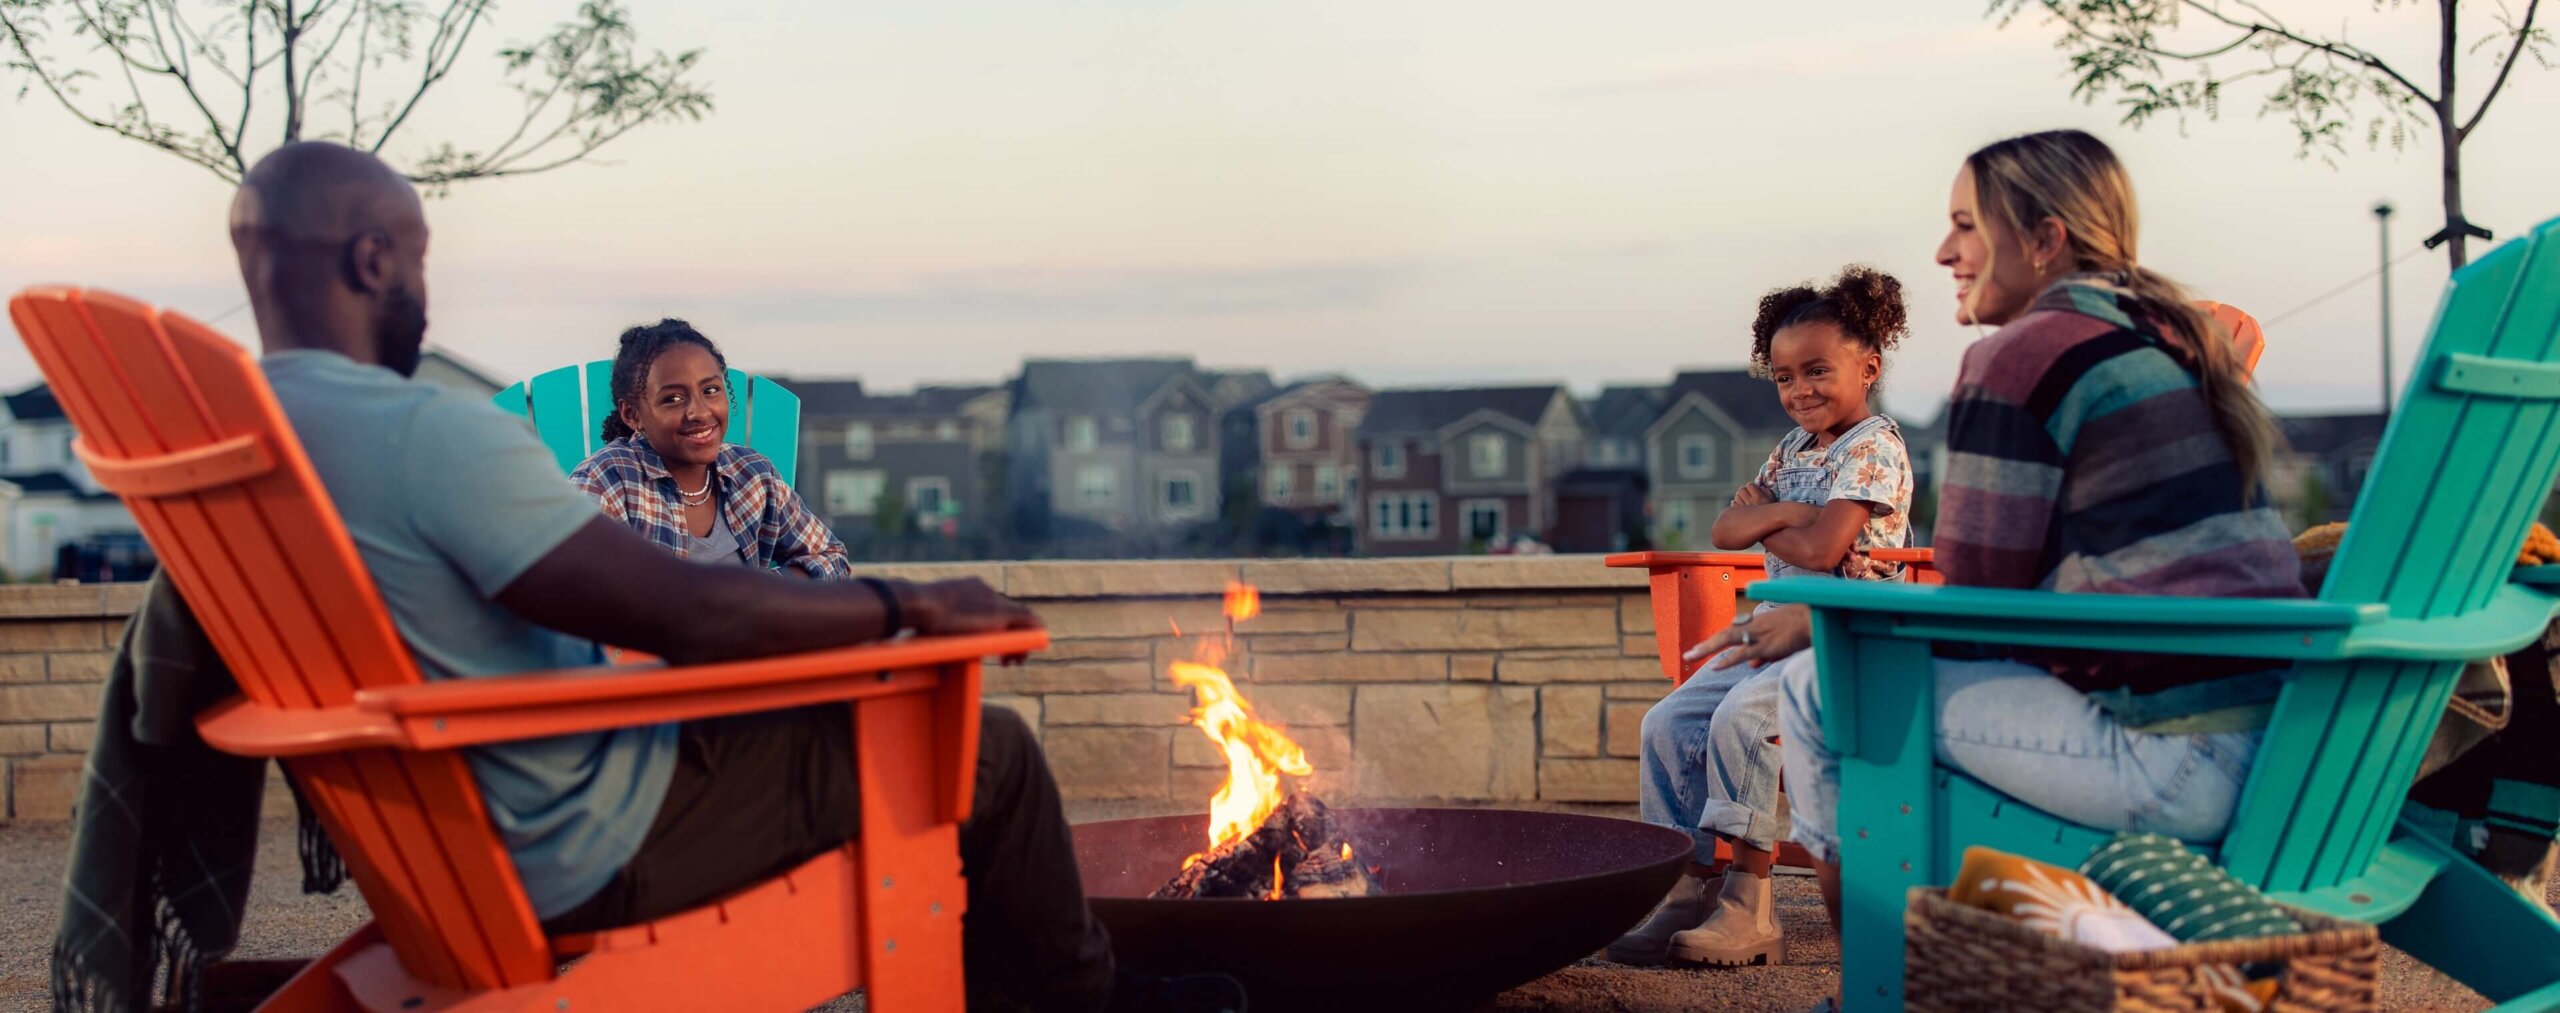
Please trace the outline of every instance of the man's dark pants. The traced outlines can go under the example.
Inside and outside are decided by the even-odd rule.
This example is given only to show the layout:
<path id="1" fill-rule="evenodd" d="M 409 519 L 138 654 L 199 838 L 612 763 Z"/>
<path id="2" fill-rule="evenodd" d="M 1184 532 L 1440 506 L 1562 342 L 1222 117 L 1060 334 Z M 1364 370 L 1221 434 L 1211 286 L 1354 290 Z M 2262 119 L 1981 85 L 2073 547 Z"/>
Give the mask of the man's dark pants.
<path id="1" fill-rule="evenodd" d="M 633 860 L 592 899 L 544 924 L 554 934 L 627 925 L 688 910 L 776 876 L 858 835 L 859 803 L 851 718 L 842 704 L 687 722 L 681 726 L 679 760 L 664 803 Z M 960 827 L 960 851 L 967 892 L 963 947 L 972 1009 L 1097 1010 L 1107 1001 L 1114 976 L 1107 932 L 1087 912 L 1058 789 L 1031 731 L 1013 711 L 989 706 L 983 710 L 972 817 Z"/>

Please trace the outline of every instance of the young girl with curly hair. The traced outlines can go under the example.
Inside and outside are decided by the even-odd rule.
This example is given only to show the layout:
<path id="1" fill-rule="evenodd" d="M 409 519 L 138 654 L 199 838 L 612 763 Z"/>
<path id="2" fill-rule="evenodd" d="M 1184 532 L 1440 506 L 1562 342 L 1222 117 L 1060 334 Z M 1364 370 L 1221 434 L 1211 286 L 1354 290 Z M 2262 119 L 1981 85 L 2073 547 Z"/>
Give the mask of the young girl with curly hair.
<path id="1" fill-rule="evenodd" d="M 1780 440 L 1755 480 L 1739 489 L 1713 526 L 1711 540 L 1722 550 L 1763 547 L 1770 577 L 1806 573 L 1883 581 L 1898 576 L 1898 565 L 1872 559 L 1871 550 L 1904 546 L 1914 478 L 1896 422 L 1874 407 L 1886 357 L 1908 330 L 1899 281 L 1873 269 L 1851 266 L 1827 287 L 1795 286 L 1765 295 L 1753 326 L 1752 371 L 1770 380 L 1796 428 Z M 1647 712 L 1642 727 L 1644 773 L 1640 793 L 1643 819 L 1689 832 L 1697 841 L 1697 861 L 1652 916 L 1609 948 L 1611 959 L 1638 964 L 1669 962 L 1725 966 L 1784 962 L 1784 940 L 1775 917 L 1769 877 L 1777 837 L 1780 752 L 1770 741 L 1777 728 L 1780 695 L 1774 669 L 1738 665 L 1700 671 Z M 1735 859 L 1719 874 L 1709 872 L 1719 839 L 1730 844 Z"/>

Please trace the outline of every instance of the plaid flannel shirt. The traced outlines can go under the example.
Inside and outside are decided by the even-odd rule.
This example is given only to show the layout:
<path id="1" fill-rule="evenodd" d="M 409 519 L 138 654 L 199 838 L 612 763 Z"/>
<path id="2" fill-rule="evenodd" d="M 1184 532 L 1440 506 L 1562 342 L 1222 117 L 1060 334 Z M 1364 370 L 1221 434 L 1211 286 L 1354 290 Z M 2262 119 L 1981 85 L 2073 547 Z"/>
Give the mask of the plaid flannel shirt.
<path id="1" fill-rule="evenodd" d="M 744 558 L 760 568 L 796 567 L 824 580 L 852 576 L 846 549 L 788 484 L 768 458 L 748 448 L 724 444 L 711 470 L 711 481 L 725 521 L 738 536 Z M 570 479 L 599 503 L 606 515 L 629 524 L 650 539 L 681 554 L 688 542 L 677 485 L 645 438 L 636 435 L 609 443 L 574 469 Z"/>

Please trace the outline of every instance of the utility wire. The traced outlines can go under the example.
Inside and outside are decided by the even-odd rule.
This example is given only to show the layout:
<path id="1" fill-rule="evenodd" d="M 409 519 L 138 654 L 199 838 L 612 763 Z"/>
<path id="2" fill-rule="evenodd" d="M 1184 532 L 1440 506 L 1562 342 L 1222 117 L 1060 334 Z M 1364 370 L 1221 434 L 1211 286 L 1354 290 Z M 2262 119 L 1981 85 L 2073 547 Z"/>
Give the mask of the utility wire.
<path id="1" fill-rule="evenodd" d="M 2302 313 L 2340 295 L 2344 294 L 2377 277 L 2386 267 L 2396 265 L 2426 250 L 2425 244 L 2414 246 L 2385 265 L 2368 271 L 2312 299 L 2265 320 L 2261 324 L 2262 328 L 2270 329 L 2285 320 Z"/>

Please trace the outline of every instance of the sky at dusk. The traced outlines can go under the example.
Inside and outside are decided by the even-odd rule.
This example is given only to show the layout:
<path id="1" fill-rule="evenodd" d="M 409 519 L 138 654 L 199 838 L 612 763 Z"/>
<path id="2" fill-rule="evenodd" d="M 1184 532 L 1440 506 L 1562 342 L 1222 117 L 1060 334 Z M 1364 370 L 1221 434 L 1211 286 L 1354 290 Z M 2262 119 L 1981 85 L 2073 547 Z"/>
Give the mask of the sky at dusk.
<path id="1" fill-rule="evenodd" d="M 874 388 L 1002 378 L 1025 356 L 1177 355 L 1289 377 L 1336 371 L 1382 386 L 1531 381 L 1664 382 L 1676 369 L 1740 365 L 1759 293 L 1862 261 L 1905 279 L 1916 327 L 1894 362 L 1889 408 L 1922 419 L 1933 413 L 1974 330 L 1952 323 L 1952 284 L 1934 263 L 1951 178 L 1965 151 L 2006 134 L 2065 125 L 2097 131 L 2129 162 L 2143 204 L 2142 262 L 2268 320 L 2374 268 L 2374 200 L 2399 204 L 2392 245 L 2404 249 L 2441 224 L 2432 145 L 2302 160 L 2286 123 L 2258 117 L 2255 86 L 2236 86 L 2220 120 L 2121 128 L 2111 107 L 2073 101 L 2050 27 L 1985 21 L 1980 0 L 1865 0 L 1824 4 L 1318 2 L 1241 4 L 992 0 L 906 5 L 630 0 L 644 46 L 705 48 L 701 77 L 718 101 L 708 121 L 646 128 L 607 149 L 600 163 L 463 187 L 429 204 L 432 341 L 513 377 L 609 353 L 621 327 L 670 315 L 692 319 L 746 369 L 799 376 L 857 376 Z M 114 288 L 254 337 L 223 226 L 230 187 L 203 170 L 73 122 L 38 91 L 15 101 L 0 97 L 0 290 L 55 280 Z M 2507 238 L 2560 210 L 2560 74 L 2526 64 L 2467 148 L 2469 216 Z M 2260 378 L 2282 410 L 2367 410 L 2376 403 L 2376 286 L 2371 282 L 2272 325 Z M 473 39 L 480 52 L 434 92 L 388 153 L 500 137 L 513 123 L 490 53 L 569 14 L 570 0 L 515 0 Z M 2276 3 L 2309 27 L 2344 18 L 2356 40 L 2432 75 L 2433 5 Z M 2444 257 L 2425 253 L 2393 269 L 2398 350 L 2412 358 L 2443 284 Z M 0 387 L 36 378 L 21 345 L 0 341 Z"/>

